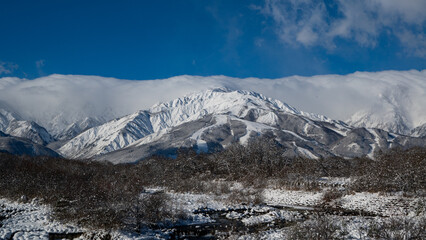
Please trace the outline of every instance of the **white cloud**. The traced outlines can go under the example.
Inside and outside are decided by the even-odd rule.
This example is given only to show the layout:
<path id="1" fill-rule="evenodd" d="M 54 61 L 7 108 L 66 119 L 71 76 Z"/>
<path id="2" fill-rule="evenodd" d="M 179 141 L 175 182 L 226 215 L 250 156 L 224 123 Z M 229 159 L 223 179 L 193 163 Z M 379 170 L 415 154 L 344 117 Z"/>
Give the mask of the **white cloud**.
<path id="1" fill-rule="evenodd" d="M 265 15 L 272 18 L 276 25 L 276 30 L 281 40 L 285 43 L 295 45 L 301 45 L 306 47 L 317 46 L 321 46 L 332 50 L 335 46 L 335 40 L 339 38 L 357 42 L 359 45 L 367 47 L 376 47 L 379 35 L 385 33 L 389 33 L 393 36 L 397 37 L 405 48 L 407 53 L 422 57 L 426 57 L 424 44 L 425 34 L 424 25 L 426 21 L 426 15 L 424 12 L 426 8 L 426 0 L 369 0 L 349 1 L 341 0 L 327 1 L 305 0 L 300 1 L 292 0 L 265 0 L 265 4 L 260 11 Z"/>
<path id="2" fill-rule="evenodd" d="M 314 43 L 317 44 L 317 40 L 324 35 L 328 25 L 325 21 L 326 15 L 325 3 L 312 1 L 288 1 L 266 0 L 265 7 L 261 10 L 265 14 L 272 17 L 278 26 L 277 32 L 282 40 L 286 43 L 291 44 L 300 43 L 306 46 L 310 46 Z M 321 43 L 324 45 L 329 44 L 326 42 Z"/>
<path id="3" fill-rule="evenodd" d="M 409 54 L 424 58 L 426 58 L 426 35 L 424 34 L 417 34 L 410 31 L 402 31 L 397 33 L 397 35 L 401 42 L 406 45 L 410 45 L 411 47 L 410 48 L 406 48 L 406 52 Z"/>
<path id="4" fill-rule="evenodd" d="M 4 62 L 0 61 L 0 75 L 3 74 L 9 74 L 13 73 L 17 68 L 18 70 L 18 65 L 13 63 L 8 62 Z"/>
<path id="5" fill-rule="evenodd" d="M 424 0 L 372 0 L 369 8 L 375 8 L 380 15 L 381 20 L 387 19 L 388 21 L 384 23 L 389 26 L 391 22 L 400 20 L 404 22 L 421 26 L 423 25 L 426 19 L 425 11 L 426 7 L 426 1 Z"/>
<path id="6" fill-rule="evenodd" d="M 39 68 L 43 68 L 41 67 L 45 66 L 45 60 L 43 59 L 39 59 L 41 60 L 36 61 L 36 67 Z"/>
<path id="7" fill-rule="evenodd" d="M 39 59 L 41 60 L 38 60 L 35 62 L 38 73 L 40 76 L 44 75 L 43 67 L 45 66 L 45 60 L 43 59 Z"/>
<path id="8" fill-rule="evenodd" d="M 265 40 L 266 39 L 260 38 L 256 38 L 254 41 L 254 45 L 258 47 L 263 47 Z"/>
<path id="9" fill-rule="evenodd" d="M 296 76 L 277 79 L 267 79 L 249 78 L 243 79 L 220 76 L 205 77 L 191 76 L 180 76 L 162 80 L 135 81 L 123 80 L 93 76 L 61 75 L 52 75 L 31 80 L 15 78 L 0 78 L 0 101 L 4 101 L 19 111 L 22 117 L 35 120 L 48 128 L 54 118 L 58 117 L 64 124 L 83 119 L 87 116 L 95 117 L 99 116 L 109 119 L 122 116 L 139 110 L 146 109 L 158 102 L 171 100 L 189 93 L 215 87 L 225 87 L 255 91 L 287 103 L 303 111 L 323 114 L 335 119 L 345 120 L 358 111 L 378 105 L 392 98 L 391 104 L 403 112 L 407 112 L 410 120 L 410 125 L 417 125 L 426 121 L 426 70 L 420 72 L 414 70 L 404 72 L 390 71 L 374 73 L 356 73 L 348 75 L 324 75 L 309 77 L 300 77 Z"/>

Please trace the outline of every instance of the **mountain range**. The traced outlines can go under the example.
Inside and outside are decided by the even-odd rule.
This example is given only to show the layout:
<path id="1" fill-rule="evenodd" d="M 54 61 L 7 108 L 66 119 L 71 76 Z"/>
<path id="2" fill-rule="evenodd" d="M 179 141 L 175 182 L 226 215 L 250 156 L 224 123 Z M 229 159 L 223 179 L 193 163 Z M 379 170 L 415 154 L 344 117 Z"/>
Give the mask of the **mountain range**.
<path id="1" fill-rule="evenodd" d="M 344 76 L 328 75 L 309 77 L 292 77 L 272 80 L 251 78 L 247 79 L 238 79 L 221 76 L 208 77 L 184 76 L 152 81 L 132 81 L 92 76 L 54 75 L 33 80 L 14 78 L 0 78 L 0 138 L 2 143 L 0 151 L 19 153 L 17 149 L 12 150 L 10 142 L 22 141 L 26 147 L 23 153 L 36 155 L 40 153 L 51 155 L 59 154 L 68 158 L 87 158 L 118 163 L 138 161 L 153 154 L 174 155 L 178 148 L 193 148 L 200 152 L 218 151 L 234 143 L 245 144 L 252 139 L 262 135 L 273 138 L 286 150 L 282 153 L 288 156 L 303 156 L 313 158 L 333 156 L 354 157 L 366 155 L 373 157 L 375 152 L 398 146 L 405 147 L 425 145 L 426 131 L 426 71 L 387 71 L 375 73 L 356 73 Z M 281 101 L 250 90 L 237 90 L 243 86 L 260 89 L 282 99 L 284 92 L 294 102 L 296 94 L 301 103 L 315 108 L 315 114 L 302 111 Z M 317 114 L 323 110 L 347 119 L 343 121 Z M 146 107 L 154 99 L 167 99 Z M 185 97 L 171 98 L 179 93 Z M 188 94 L 186 87 L 195 90 Z M 89 90 L 81 88 L 86 83 Z M 372 88 L 365 87 L 369 81 Z M 40 149 L 31 152 L 27 149 Z"/>
<path id="2" fill-rule="evenodd" d="M 426 123 L 426 71 L 411 70 L 406 71 L 358 72 L 346 75 L 320 75 L 308 77 L 294 76 L 275 79 L 243 78 L 235 78 L 223 76 L 213 76 L 205 77 L 184 75 L 166 79 L 134 81 L 95 76 L 55 74 L 30 80 L 26 79 L 8 77 L 0 78 L 0 109 L 7 105 L 10 111 L 18 114 L 22 119 L 35 122 L 44 128 L 56 139 L 70 138 L 64 134 L 66 128 L 75 129 L 75 125 L 84 125 L 88 120 L 95 123 L 82 128 L 91 127 L 135 112 L 142 109 L 147 109 L 159 102 L 167 102 L 188 94 L 215 88 L 242 89 L 253 91 L 284 102 L 304 111 L 325 115 L 333 119 L 341 120 L 353 126 L 382 129 L 395 133 L 409 135 L 413 129 Z"/>
<path id="3" fill-rule="evenodd" d="M 334 120 L 325 116 L 301 111 L 287 104 L 252 91 L 232 90 L 225 88 L 216 88 L 187 95 L 168 102 L 159 103 L 146 110 L 139 110 L 134 113 L 102 123 L 96 119 L 86 118 L 83 122 L 74 123 L 64 129 L 64 133 L 55 139 L 45 129 L 34 122 L 22 120 L 18 115 L 3 109 L 0 113 L 1 133 L 0 139 L 2 151 L 14 153 L 20 153 L 15 149 L 11 149 L 11 145 L 26 138 L 26 148 L 22 153 L 28 154 L 28 148 L 37 149 L 30 154 L 60 155 L 73 159 L 92 159 L 117 163 L 135 162 L 155 154 L 174 155 L 179 148 L 193 148 L 199 152 L 211 152 L 221 150 L 234 143 L 245 144 L 249 141 L 260 136 L 272 138 L 284 148 L 283 154 L 287 156 L 298 156 L 317 158 L 335 156 L 350 157 L 368 156 L 372 158 L 377 151 L 397 147 L 426 146 L 425 126 L 413 129 L 413 136 L 393 133 L 377 128 L 357 127 L 338 120 Z"/>

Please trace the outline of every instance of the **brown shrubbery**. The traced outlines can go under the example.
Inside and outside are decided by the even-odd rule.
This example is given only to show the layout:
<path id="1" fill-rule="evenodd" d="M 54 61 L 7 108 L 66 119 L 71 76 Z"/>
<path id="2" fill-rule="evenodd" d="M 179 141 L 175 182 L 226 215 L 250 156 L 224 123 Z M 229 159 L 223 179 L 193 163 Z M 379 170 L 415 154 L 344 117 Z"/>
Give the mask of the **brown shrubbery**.
<path id="1" fill-rule="evenodd" d="M 395 150 L 382 154 L 375 160 L 365 158 L 349 159 L 338 158 L 322 159 L 287 158 L 282 156 L 280 147 L 272 140 L 260 138 L 245 146 L 233 145 L 221 152 L 210 154 L 198 154 L 190 150 L 181 151 L 176 159 L 157 157 L 142 161 L 136 164 L 120 165 L 45 157 L 14 156 L 0 153 L 0 196 L 12 199 L 20 199 L 24 194 L 29 199 L 38 198 L 53 206 L 58 219 L 71 220 L 85 225 L 108 228 L 134 228 L 144 224 L 150 224 L 167 219 L 177 219 L 167 207 L 167 199 L 165 194 L 146 196 L 141 200 L 140 194 L 146 186 L 155 186 L 164 187 L 175 191 L 186 192 L 212 193 L 217 195 L 226 194 L 230 196 L 230 200 L 257 203 L 261 201 L 260 194 L 262 188 L 273 183 L 280 187 L 295 189 L 315 190 L 321 187 L 318 181 L 319 177 L 352 177 L 356 181 L 349 187 L 357 191 L 404 191 L 408 193 L 424 194 L 426 186 L 425 179 L 426 149 L 418 148 L 403 151 Z M 250 188 L 250 194 L 254 197 L 240 197 L 248 193 L 233 189 L 228 183 L 234 181 L 242 183 L 245 190 Z M 336 192 L 331 192 L 327 197 L 329 201 L 339 197 Z"/>
<path id="2" fill-rule="evenodd" d="M 416 240 L 425 239 L 426 235 L 426 219 L 424 216 L 414 217 L 403 216 L 378 219 L 372 219 L 366 220 L 361 224 L 356 227 L 352 226 L 352 233 L 356 236 L 347 237 L 349 233 L 347 225 L 351 219 L 339 218 L 328 215 L 313 214 L 308 220 L 290 227 L 286 237 L 290 239 L 300 240 L 305 239 L 321 240 L 342 239 L 385 239 L 402 240 L 411 239 Z"/>
<path id="3" fill-rule="evenodd" d="M 388 152 L 379 154 L 375 161 L 371 161 L 363 167 L 363 172 L 359 178 L 354 183 L 352 188 L 356 191 L 391 192 L 400 191 L 408 193 L 415 193 L 418 195 L 424 195 L 426 190 L 426 148 L 411 148 L 413 149 L 406 150 L 394 149 Z"/>
<path id="4" fill-rule="evenodd" d="M 302 240 L 306 239 L 317 240 L 322 240 L 343 239 L 344 234 L 348 234 L 344 231 L 344 227 L 340 223 L 335 221 L 332 217 L 325 215 L 313 214 L 310 219 L 300 224 L 298 224 L 291 228 L 287 235 L 288 239 Z"/>
<path id="5" fill-rule="evenodd" d="M 401 216 L 399 217 L 393 217 L 386 219 L 382 221 L 376 221 L 369 225 L 367 230 L 367 234 L 374 239 L 393 239 L 397 240 L 414 239 L 426 239 L 426 219 L 424 216 L 420 217 L 415 217 Z"/>
<path id="6" fill-rule="evenodd" d="M 2 154 L 0 158 L 0 196 L 13 199 L 17 199 L 24 195 L 28 199 L 38 198 L 53 206 L 58 219 L 73 220 L 84 225 L 91 225 L 96 227 L 121 228 L 122 219 L 126 217 L 129 202 L 136 198 L 143 188 L 136 176 L 129 176 L 122 166 L 114 166 L 110 164 L 91 163 L 46 157 L 20 157 Z"/>

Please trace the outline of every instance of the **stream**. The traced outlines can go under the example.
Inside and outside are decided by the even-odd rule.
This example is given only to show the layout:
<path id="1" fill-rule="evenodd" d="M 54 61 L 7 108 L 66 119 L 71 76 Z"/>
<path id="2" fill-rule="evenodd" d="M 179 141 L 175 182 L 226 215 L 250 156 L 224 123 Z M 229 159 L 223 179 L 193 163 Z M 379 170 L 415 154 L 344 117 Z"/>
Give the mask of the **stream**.
<path id="1" fill-rule="evenodd" d="M 254 234 L 269 230 L 282 229 L 296 224 L 305 221 L 315 214 L 322 215 L 324 214 L 338 216 L 355 216 L 374 217 L 378 215 L 367 212 L 363 212 L 325 206 L 312 207 L 298 206 L 290 206 L 268 205 L 244 205 L 238 208 L 221 209 L 201 208 L 194 211 L 194 215 L 202 216 L 203 221 L 183 220 L 173 225 L 163 226 L 162 224 L 149 226 L 150 229 L 162 232 L 167 239 L 225 239 L 232 235 L 239 235 Z M 48 232 L 49 240 L 60 239 L 73 239 L 78 237 L 85 233 L 76 231 L 72 232 Z M 22 210 L 18 210 L 4 209 L 0 215 L 0 229 L 2 221 Z M 7 239 L 13 239 L 13 233 Z"/>
<path id="2" fill-rule="evenodd" d="M 298 222 L 302 222 L 308 219 L 313 214 L 325 214 L 339 216 L 356 216 L 373 217 L 378 216 L 372 213 L 348 210 L 340 208 L 324 207 L 281 206 L 267 205 L 248 207 L 235 209 L 219 210 L 204 208 L 194 211 L 194 214 L 200 214 L 211 219 L 211 222 L 204 223 L 176 225 L 172 227 L 170 235 L 171 239 L 222 239 L 228 237 L 232 234 L 248 234 L 257 233 L 268 230 L 280 229 L 294 225 Z"/>

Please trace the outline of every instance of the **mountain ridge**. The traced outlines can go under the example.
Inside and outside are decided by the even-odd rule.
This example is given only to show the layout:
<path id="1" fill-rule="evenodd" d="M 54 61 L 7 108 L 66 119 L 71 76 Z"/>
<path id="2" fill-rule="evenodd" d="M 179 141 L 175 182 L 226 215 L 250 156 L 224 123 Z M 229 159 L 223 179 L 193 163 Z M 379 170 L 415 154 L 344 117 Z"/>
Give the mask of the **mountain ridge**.
<path id="1" fill-rule="evenodd" d="M 56 140 L 49 134 L 47 130 L 36 123 L 32 121 L 23 120 L 20 116 L 15 113 L 8 111 L 4 109 L 0 109 L 0 131 L 16 137 L 25 138 L 30 140 L 37 144 L 46 145 Z"/>
<path id="2" fill-rule="evenodd" d="M 263 135 L 272 137 L 287 150 L 283 153 L 289 156 L 296 156 L 300 155 L 313 158 L 336 156 L 348 156 L 353 157 L 365 155 L 373 158 L 376 151 L 406 144 L 423 145 L 409 137 L 378 130 L 352 127 L 341 121 L 337 121 L 321 115 L 306 113 L 278 100 L 272 99 L 252 91 L 234 90 L 227 88 L 217 88 L 187 95 L 171 101 L 156 104 L 147 110 L 141 110 L 121 118 L 116 119 L 88 130 L 75 137 L 61 147 L 58 152 L 69 158 L 94 158 L 100 160 L 112 161 L 116 163 L 138 161 L 153 154 L 162 153 L 172 154 L 177 148 L 195 148 L 199 151 L 209 152 L 213 149 L 222 149 L 233 143 L 239 143 L 243 144 L 258 136 Z"/>
<path id="3" fill-rule="evenodd" d="M 140 109 L 147 109 L 157 102 L 166 102 L 192 92 L 197 92 L 211 88 L 224 87 L 254 91 L 285 102 L 307 112 L 321 113 L 331 118 L 350 122 L 359 127 L 373 128 L 378 127 L 400 134 L 408 134 L 414 128 L 426 123 L 426 71 L 410 70 L 406 71 L 358 72 L 345 75 L 320 75 L 308 77 L 296 76 L 274 79 L 244 78 L 235 78 L 223 76 L 211 76 L 207 77 L 183 75 L 165 79 L 133 81 L 95 76 L 75 75 L 64 75 L 56 74 L 30 80 L 17 78 L 0 78 L 0 101 L 13 107 L 23 120 L 33 121 L 42 126 L 54 137 L 63 140 L 73 137 L 76 133 L 71 134 L 67 137 L 60 136 L 66 129 L 83 122 L 87 118 L 97 119 L 98 124 L 135 112 Z M 81 133 L 86 127 L 73 129 Z M 394 120 L 393 116 L 401 120 Z"/>
<path id="4" fill-rule="evenodd" d="M 61 153 L 68 157 L 92 157 L 95 155 L 102 154 L 123 148 L 152 133 L 158 133 L 162 130 L 178 126 L 187 122 L 195 121 L 201 119 L 210 114 L 217 115 L 225 115 L 234 116 L 238 118 L 255 118 L 258 123 L 273 125 L 277 125 L 276 118 L 274 111 L 301 116 L 305 118 L 324 121 L 334 124 L 340 124 L 341 128 L 345 128 L 342 122 L 335 121 L 323 116 L 300 111 L 278 100 L 272 99 L 251 91 L 237 90 L 233 90 L 226 88 L 217 88 L 197 93 L 190 94 L 165 103 L 157 103 L 148 110 L 144 111 L 139 111 L 133 114 L 109 122 L 80 134 L 59 149 Z M 123 129 L 118 127 L 117 123 L 129 124 L 134 119 L 141 116 L 144 115 L 142 120 L 147 128 L 142 128 L 143 133 L 133 132 L 124 134 Z M 93 149 L 97 149 L 84 154 L 81 150 L 83 146 L 93 146 Z M 112 133 L 106 133 L 103 138 L 98 139 L 97 132 L 103 132 L 107 131 L 112 128 Z M 79 152 L 79 155 L 73 155 L 72 152 Z M 117 143 L 116 139 L 122 139 Z M 95 142 L 101 142 L 100 146 Z"/>

